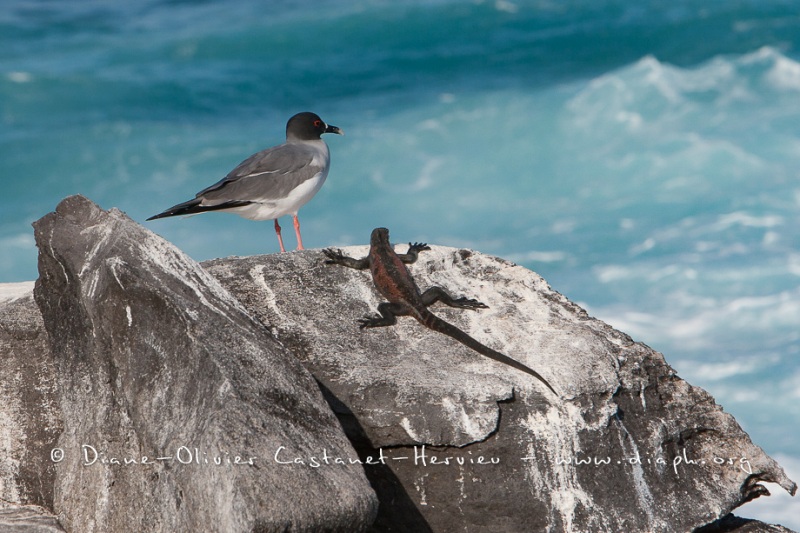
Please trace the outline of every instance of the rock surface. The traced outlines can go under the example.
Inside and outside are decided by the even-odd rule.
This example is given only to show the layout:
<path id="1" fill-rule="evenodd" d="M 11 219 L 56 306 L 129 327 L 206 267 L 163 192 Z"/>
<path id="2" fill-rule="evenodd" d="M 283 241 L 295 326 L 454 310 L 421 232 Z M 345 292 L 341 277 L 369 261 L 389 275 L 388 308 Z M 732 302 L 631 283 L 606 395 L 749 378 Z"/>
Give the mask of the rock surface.
<path id="1" fill-rule="evenodd" d="M 703 390 L 681 380 L 658 353 L 597 320 L 556 292 L 539 275 L 506 261 L 465 250 L 435 247 L 410 268 L 422 289 L 439 284 L 454 294 L 482 300 L 490 309 L 467 311 L 436 306 L 433 311 L 479 340 L 540 372 L 563 396 L 558 400 L 533 378 L 485 358 L 449 338 L 428 330 L 409 318 L 401 318 L 395 327 L 359 331 L 355 320 L 375 311 L 380 299 L 367 272 L 326 265 L 320 251 L 210 261 L 203 264 L 307 366 L 328 392 L 328 397 L 362 456 L 384 454 L 383 464 L 364 466 L 383 504 L 374 529 L 378 531 L 687 531 L 708 524 L 750 499 L 768 493 L 759 481 L 774 481 L 793 493 L 796 485 Z M 361 257 L 368 251 L 364 246 L 344 249 L 346 256 Z"/>
<path id="2" fill-rule="evenodd" d="M 694 533 L 795 533 L 791 530 L 779 525 L 771 525 L 755 520 L 742 518 L 731 515 L 728 515 L 711 524 L 697 529 Z"/>
<path id="3" fill-rule="evenodd" d="M 55 469 L 49 455 L 62 431 L 60 407 L 58 403 L 53 360 L 41 315 L 33 299 L 33 282 L 0 285 L 0 500 L 26 505 L 37 505 L 52 509 Z"/>
<path id="4" fill-rule="evenodd" d="M 34 224 L 41 274 L 34 291 L 54 353 L 63 429 L 57 444 L 64 456 L 55 466 L 53 509 L 66 530 L 75 532 L 182 531 L 354 531 L 364 530 L 373 520 L 377 502 L 360 465 L 312 468 L 307 464 L 279 464 L 273 457 L 283 445 L 286 459 L 327 454 L 346 460 L 357 457 L 311 375 L 205 271 L 169 243 L 135 223 L 118 210 L 104 211 L 82 197 L 71 197 Z"/>
<path id="5" fill-rule="evenodd" d="M 83 198 L 71 197 L 36 225 L 41 265 L 35 306 L 31 283 L 0 286 L 0 532 L 165 531 L 356 531 L 366 529 L 375 517 L 375 488 L 382 506 L 371 531 L 693 531 L 790 531 L 727 515 L 735 506 L 766 492 L 758 481 L 775 481 L 792 493 L 796 486 L 704 391 L 683 382 L 657 353 L 587 315 L 532 272 L 502 260 L 469 251 L 435 247 L 410 268 L 421 286 L 439 285 L 490 304 L 490 310 L 466 311 L 435 306 L 434 312 L 489 345 L 541 372 L 562 395 L 557 399 L 535 379 L 489 360 L 405 317 L 395 327 L 360 332 L 354 320 L 374 311 L 379 301 L 368 274 L 325 264 L 321 251 L 210 261 L 204 269 L 115 209 L 107 213 Z M 356 457 L 322 396 L 335 411 L 366 466 L 324 464 Z M 257 457 L 253 466 L 225 463 L 234 454 Z M 87 466 L 85 443 L 105 454 Z M 273 461 L 277 447 L 286 446 L 280 458 L 304 462 L 284 466 Z M 181 447 L 201 463 L 181 464 L 176 458 Z M 366 246 L 346 249 L 352 257 L 366 254 Z M 172 457 L 142 464 L 142 455 Z M 112 464 L 111 458 L 137 460 L 129 465 Z M 317 384 L 298 363 L 295 356 L 317 377 Z"/>
<path id="6" fill-rule="evenodd" d="M 18 505 L 0 501 L 0 530 L 4 533 L 63 533 L 64 529 L 60 525 L 56 517 L 46 509 L 42 507 L 34 505 Z"/>

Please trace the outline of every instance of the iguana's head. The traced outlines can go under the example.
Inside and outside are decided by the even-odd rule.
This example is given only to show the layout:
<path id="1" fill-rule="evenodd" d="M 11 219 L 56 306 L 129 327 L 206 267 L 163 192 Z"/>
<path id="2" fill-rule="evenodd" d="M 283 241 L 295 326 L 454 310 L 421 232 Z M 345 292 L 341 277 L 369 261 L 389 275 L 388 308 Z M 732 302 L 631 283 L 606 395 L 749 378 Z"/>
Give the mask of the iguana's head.
<path id="1" fill-rule="evenodd" d="M 370 242 L 371 246 L 373 246 L 385 244 L 389 245 L 389 230 L 386 228 L 375 228 L 372 232 Z"/>

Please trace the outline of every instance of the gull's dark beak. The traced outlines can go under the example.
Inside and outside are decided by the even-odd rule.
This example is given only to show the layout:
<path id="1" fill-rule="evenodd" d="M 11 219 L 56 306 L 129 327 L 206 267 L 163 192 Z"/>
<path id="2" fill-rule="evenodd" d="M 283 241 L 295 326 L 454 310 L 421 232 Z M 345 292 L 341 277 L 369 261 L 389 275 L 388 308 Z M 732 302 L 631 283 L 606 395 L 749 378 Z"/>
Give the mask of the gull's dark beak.
<path id="1" fill-rule="evenodd" d="M 330 125 L 326 125 L 326 129 L 325 129 L 324 133 L 332 133 L 342 135 L 344 135 L 344 131 L 340 128 L 335 126 Z"/>

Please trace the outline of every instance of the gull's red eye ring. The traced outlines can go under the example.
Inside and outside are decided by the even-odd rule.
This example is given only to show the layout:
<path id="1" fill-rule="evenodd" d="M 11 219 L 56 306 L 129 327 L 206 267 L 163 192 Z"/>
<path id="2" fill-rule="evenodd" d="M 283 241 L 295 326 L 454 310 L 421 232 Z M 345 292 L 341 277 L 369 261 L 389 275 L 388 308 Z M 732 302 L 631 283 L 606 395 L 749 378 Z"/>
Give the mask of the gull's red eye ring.
<path id="1" fill-rule="evenodd" d="M 315 120 L 313 123 L 314 126 L 316 127 L 320 127 L 321 125 L 321 120 Z"/>

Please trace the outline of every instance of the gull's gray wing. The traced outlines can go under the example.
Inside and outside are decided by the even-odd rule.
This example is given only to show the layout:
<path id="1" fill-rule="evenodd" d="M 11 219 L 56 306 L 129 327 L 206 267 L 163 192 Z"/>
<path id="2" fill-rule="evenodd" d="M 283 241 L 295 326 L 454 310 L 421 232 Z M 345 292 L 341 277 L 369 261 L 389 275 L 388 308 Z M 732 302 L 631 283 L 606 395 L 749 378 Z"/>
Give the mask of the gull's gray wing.
<path id="1" fill-rule="evenodd" d="M 300 184 L 323 171 L 327 158 L 321 157 L 323 153 L 315 146 L 309 146 L 302 143 L 287 143 L 255 153 L 241 163 L 220 181 L 197 193 L 195 197 L 214 202 L 241 201 L 258 201 L 278 199 L 285 197 Z"/>

